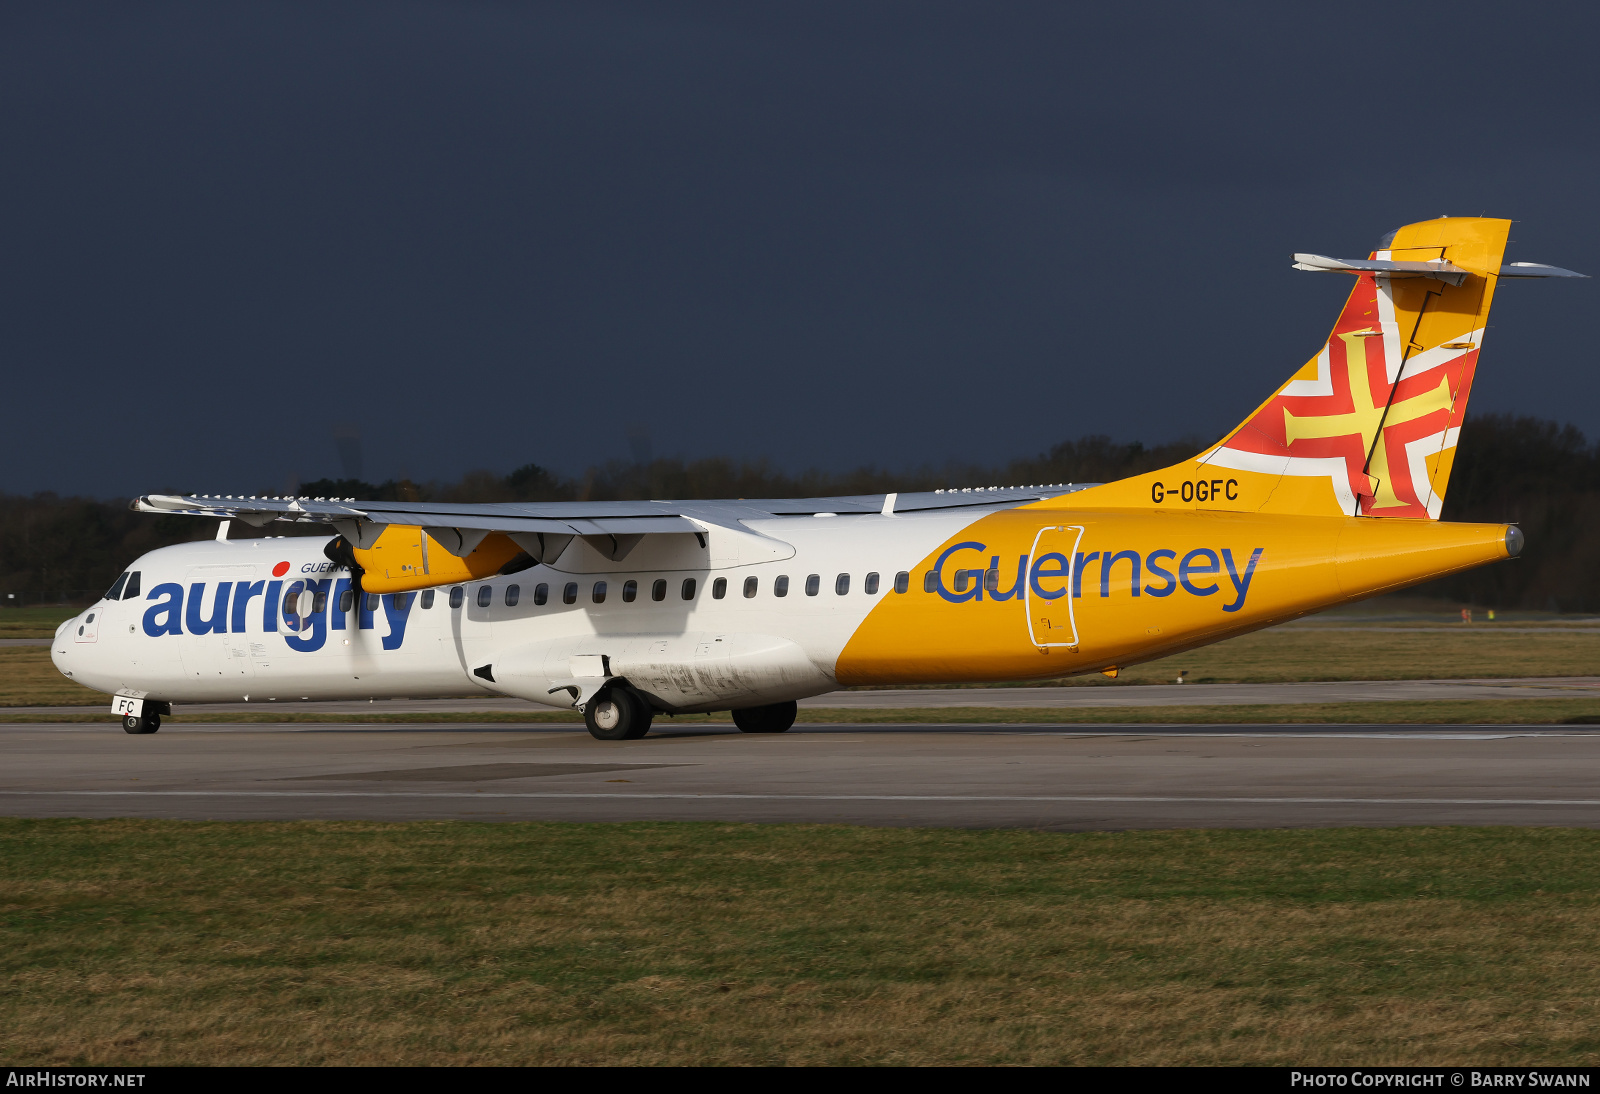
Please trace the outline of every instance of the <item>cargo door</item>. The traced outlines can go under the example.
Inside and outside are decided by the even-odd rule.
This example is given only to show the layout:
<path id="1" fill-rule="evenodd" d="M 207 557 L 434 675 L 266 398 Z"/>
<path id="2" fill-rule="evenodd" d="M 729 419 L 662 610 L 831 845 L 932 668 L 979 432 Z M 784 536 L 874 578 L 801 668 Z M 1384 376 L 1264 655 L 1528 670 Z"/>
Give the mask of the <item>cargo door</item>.
<path id="1" fill-rule="evenodd" d="M 254 674 L 248 637 L 242 633 L 230 633 L 235 598 L 249 583 L 256 567 L 248 565 L 197 566 L 186 574 L 184 605 L 184 633 L 179 645 L 187 676 L 197 682 L 215 682 L 231 691 L 238 689 L 243 694 Z M 200 598 L 198 604 L 190 604 L 197 590 Z M 259 613 L 259 598 L 250 605 Z"/>
<path id="2" fill-rule="evenodd" d="M 1054 526 L 1041 529 L 1036 535 L 1030 555 L 1023 597 L 1030 640 L 1038 647 L 1076 647 L 1079 643 L 1074 611 L 1073 594 L 1079 545 L 1084 533 L 1084 526 Z"/>

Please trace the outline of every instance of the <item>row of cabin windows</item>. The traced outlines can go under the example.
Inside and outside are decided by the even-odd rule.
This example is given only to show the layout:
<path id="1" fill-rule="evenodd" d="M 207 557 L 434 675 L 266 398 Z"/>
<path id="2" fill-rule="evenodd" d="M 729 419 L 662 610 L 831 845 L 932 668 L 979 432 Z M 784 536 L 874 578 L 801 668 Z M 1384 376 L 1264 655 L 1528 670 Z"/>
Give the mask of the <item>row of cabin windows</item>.
<path id="1" fill-rule="evenodd" d="M 609 595 L 609 582 L 602 580 L 592 583 L 589 597 L 594 604 L 603 604 Z M 682 601 L 692 601 L 698 588 L 697 578 L 683 578 L 677 590 Z M 631 603 L 638 599 L 639 581 L 630 579 L 622 583 L 620 594 L 622 602 Z M 651 601 L 665 602 L 668 592 L 667 579 L 655 579 L 650 588 Z M 493 586 L 480 585 L 476 594 L 476 605 L 485 608 L 491 606 L 494 596 Z M 503 602 L 506 607 L 514 607 L 520 602 L 520 584 L 510 584 L 504 589 Z M 570 606 L 579 600 L 579 583 L 567 582 L 562 589 L 562 602 Z M 533 604 L 541 607 L 549 602 L 550 586 L 540 582 L 533 588 Z M 864 579 L 863 588 L 866 595 L 876 595 L 880 587 L 880 573 L 870 571 Z M 742 597 L 755 598 L 759 591 L 759 578 L 753 575 L 743 579 Z M 773 596 L 787 597 L 790 583 L 789 575 L 778 575 L 773 582 Z M 835 579 L 834 590 L 837 595 L 848 595 L 852 576 L 842 572 Z M 711 582 L 713 599 L 724 599 L 728 591 L 728 579 L 720 577 Z M 820 594 L 821 575 L 813 574 L 805 578 L 805 595 L 814 596 Z M 459 609 L 465 601 L 465 588 L 457 586 L 450 590 L 449 601 L 451 609 Z M 909 590 L 910 576 L 907 571 L 895 575 L 893 586 L 895 592 L 903 594 Z M 422 592 L 420 608 L 431 609 L 434 601 L 434 590 Z M 368 593 L 369 610 L 376 608 L 377 595 Z M 341 602 L 341 610 L 350 610 L 345 601 L 354 595 L 347 592 Z M 397 608 L 404 609 L 404 601 L 396 603 Z M 933 587 L 931 580 L 926 586 L 930 592 Z"/>
<path id="2" fill-rule="evenodd" d="M 964 592 L 970 582 L 983 581 L 990 591 L 997 591 L 997 571 L 957 570 L 954 576 L 954 592 Z M 126 598 L 137 596 L 139 575 L 135 572 L 120 579 L 112 591 Z M 631 578 L 621 584 L 621 601 L 632 604 L 638 597 L 639 582 Z M 609 590 L 608 582 L 604 580 L 593 582 L 589 595 L 594 604 L 605 603 Z M 678 590 L 681 600 L 692 601 L 698 588 L 696 578 L 683 578 Z M 659 603 L 667 598 L 668 580 L 656 578 L 650 586 L 651 599 Z M 504 588 L 503 602 L 506 607 L 517 607 L 521 593 L 520 584 L 510 584 Z M 486 584 L 476 590 L 476 604 L 484 609 L 492 605 L 494 595 L 493 587 Z M 562 602 L 570 606 L 579 599 L 579 582 L 567 582 L 562 589 Z M 862 590 L 868 595 L 876 595 L 880 587 L 880 574 L 872 571 L 865 576 Z M 544 606 L 549 601 L 550 586 L 541 582 L 533 588 L 533 605 Z M 773 581 L 773 596 L 782 598 L 789 594 L 790 576 L 778 575 Z M 754 599 L 759 591 L 759 577 L 747 576 L 742 583 L 742 596 Z M 910 589 L 910 573 L 903 571 L 894 575 L 893 591 L 902 595 Z M 346 614 L 353 609 L 356 593 L 348 588 L 341 593 L 337 610 Z M 449 604 L 452 609 L 461 609 L 465 600 L 465 587 L 457 586 L 449 590 Z M 820 594 L 821 575 L 807 575 L 803 586 L 807 597 Z M 852 576 L 843 572 L 835 577 L 834 594 L 848 595 Z M 711 583 L 713 599 L 724 599 L 728 590 L 728 579 L 719 577 Z M 436 590 L 429 589 L 420 593 L 419 608 L 426 610 L 434 607 Z M 375 613 L 380 607 L 380 594 L 366 593 L 364 610 Z M 925 574 L 924 591 L 931 593 L 937 590 L 937 574 L 931 570 Z M 288 618 L 296 614 L 295 594 L 285 594 L 284 613 Z M 315 593 L 313 614 L 320 614 L 326 607 L 327 593 Z M 408 606 L 410 593 L 395 594 L 394 607 L 403 612 Z"/>
<path id="3" fill-rule="evenodd" d="M 140 593 L 141 572 L 131 571 L 121 575 L 105 596 L 106 600 L 137 599 Z M 998 590 L 998 571 L 958 570 L 954 576 L 954 592 L 965 592 L 970 582 L 983 581 L 990 592 Z M 651 585 L 651 600 L 658 602 L 666 600 L 669 582 L 657 578 Z M 679 589 L 681 600 L 693 600 L 697 587 L 696 578 L 684 578 Z M 863 587 L 866 595 L 877 595 L 881 577 L 876 571 L 866 574 Z M 749 576 L 743 580 L 742 596 L 753 599 L 759 592 L 759 577 Z M 625 602 L 634 602 L 638 594 L 638 582 L 630 579 L 622 584 L 621 598 Z M 788 575 L 778 575 L 773 582 L 773 596 L 787 597 L 790 581 Z M 820 590 L 821 575 L 811 574 L 804 580 L 806 596 L 817 596 Z M 902 594 L 909 590 L 910 574 L 903 571 L 894 575 L 893 590 Z M 563 589 L 563 603 L 576 604 L 579 590 L 578 582 L 568 582 Z M 598 581 L 591 588 L 593 603 L 604 603 L 608 589 L 607 581 Z M 476 599 L 480 607 L 489 607 L 494 596 L 491 586 L 479 586 Z M 520 585 L 506 586 L 504 601 L 507 607 L 517 606 L 520 596 Z M 842 573 L 835 578 L 834 590 L 837 595 L 847 595 L 852 577 Z M 713 599 L 722 599 L 727 595 L 728 579 L 719 577 L 712 582 Z M 549 586 L 541 582 L 534 590 L 534 604 L 541 607 L 548 602 Z M 458 585 L 449 591 L 450 608 L 461 608 L 466 592 Z M 347 613 L 354 607 L 355 593 L 347 589 L 340 596 L 339 611 Z M 421 592 L 419 607 L 431 610 L 435 601 L 435 589 Z M 933 570 L 925 573 L 924 592 L 936 592 L 938 578 Z M 377 611 L 381 602 L 378 594 L 367 593 L 364 608 L 369 612 Z M 405 610 L 410 594 L 396 594 L 395 608 Z M 327 593 L 317 593 L 315 612 L 325 610 Z M 286 593 L 285 614 L 291 615 L 290 596 Z"/>

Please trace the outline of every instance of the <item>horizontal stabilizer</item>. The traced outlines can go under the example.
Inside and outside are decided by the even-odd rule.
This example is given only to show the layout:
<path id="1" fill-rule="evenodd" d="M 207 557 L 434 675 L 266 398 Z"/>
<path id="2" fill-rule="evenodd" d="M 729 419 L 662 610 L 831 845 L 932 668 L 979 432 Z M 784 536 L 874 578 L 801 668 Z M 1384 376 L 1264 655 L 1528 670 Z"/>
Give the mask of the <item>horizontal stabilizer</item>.
<path id="1" fill-rule="evenodd" d="M 1461 268 L 1446 260 L 1418 261 L 1401 261 L 1374 259 L 1338 259 L 1320 255 L 1295 253 L 1293 268 L 1315 272 L 1385 273 L 1393 277 L 1430 277 L 1459 286 L 1470 271 Z"/>
<path id="2" fill-rule="evenodd" d="M 1501 266 L 1499 276 L 1503 278 L 1587 278 L 1591 276 L 1561 268 L 1542 264 L 1526 262 L 1516 262 Z"/>

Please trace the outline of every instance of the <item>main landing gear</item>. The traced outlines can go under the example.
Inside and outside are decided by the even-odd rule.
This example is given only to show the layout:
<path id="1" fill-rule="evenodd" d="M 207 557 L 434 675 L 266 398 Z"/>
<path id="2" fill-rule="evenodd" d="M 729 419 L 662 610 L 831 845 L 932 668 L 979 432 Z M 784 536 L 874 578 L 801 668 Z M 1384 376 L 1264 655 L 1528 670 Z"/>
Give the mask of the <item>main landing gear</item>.
<path id="1" fill-rule="evenodd" d="M 738 709 L 731 712 L 734 723 L 743 733 L 781 733 L 791 728 L 797 717 L 797 704 L 793 701 L 750 708 Z"/>
<path id="2" fill-rule="evenodd" d="M 647 702 L 626 687 L 614 687 L 591 700 L 584 710 L 584 720 L 590 734 L 598 740 L 609 741 L 638 739 L 646 735 L 653 720 L 654 712 Z"/>
<path id="3" fill-rule="evenodd" d="M 142 716 L 128 715 L 122 719 L 122 725 L 127 734 L 153 734 L 159 730 L 161 723 L 160 714 L 152 712 Z"/>

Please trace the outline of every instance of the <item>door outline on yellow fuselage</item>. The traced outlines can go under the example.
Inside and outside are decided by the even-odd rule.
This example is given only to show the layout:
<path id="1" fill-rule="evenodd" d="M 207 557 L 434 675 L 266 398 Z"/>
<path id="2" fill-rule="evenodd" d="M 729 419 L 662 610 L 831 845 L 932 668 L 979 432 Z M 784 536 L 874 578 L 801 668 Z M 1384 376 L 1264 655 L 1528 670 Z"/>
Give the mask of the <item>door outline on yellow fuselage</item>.
<path id="1" fill-rule="evenodd" d="M 1042 648 L 1053 647 L 1075 648 L 1080 644 L 1076 626 L 1073 591 L 1075 587 L 1078 550 L 1086 526 L 1074 526 L 1050 526 L 1042 528 L 1037 532 L 1030 548 L 1027 567 L 1024 577 L 1024 603 L 1029 636 L 1034 645 Z M 1038 562 L 1038 543 L 1046 533 L 1076 531 L 1071 550 L 1067 554 L 1066 588 L 1064 593 L 1071 636 L 1071 641 L 1041 641 L 1035 630 L 1035 616 L 1033 608 L 1033 591 L 1034 568 Z"/>

